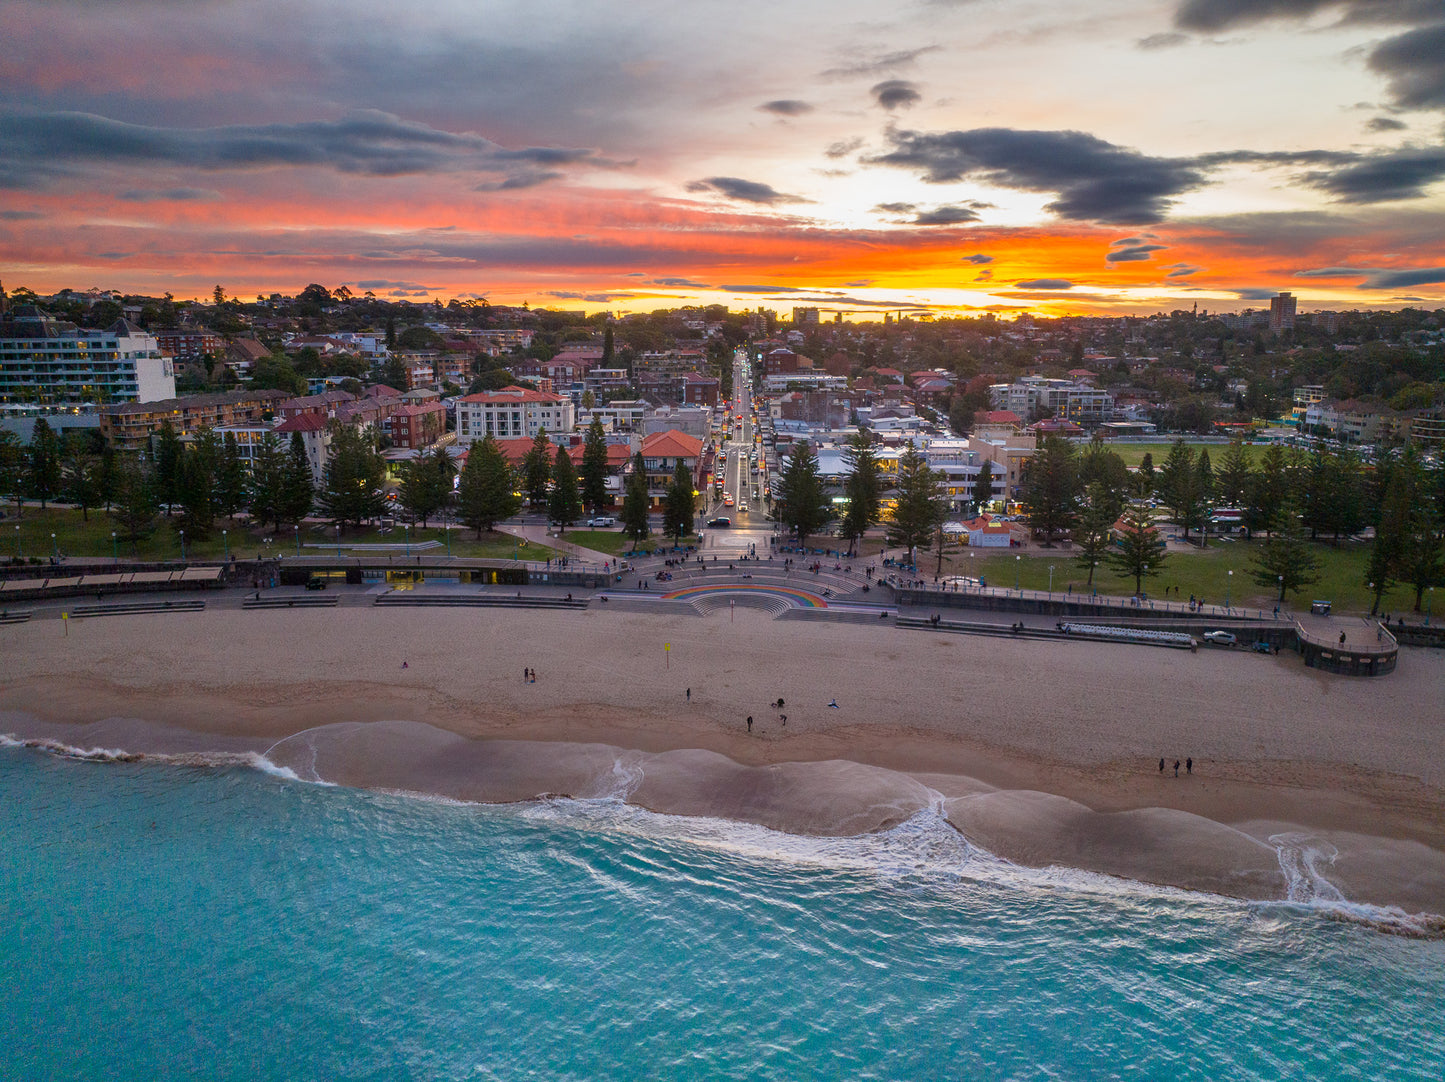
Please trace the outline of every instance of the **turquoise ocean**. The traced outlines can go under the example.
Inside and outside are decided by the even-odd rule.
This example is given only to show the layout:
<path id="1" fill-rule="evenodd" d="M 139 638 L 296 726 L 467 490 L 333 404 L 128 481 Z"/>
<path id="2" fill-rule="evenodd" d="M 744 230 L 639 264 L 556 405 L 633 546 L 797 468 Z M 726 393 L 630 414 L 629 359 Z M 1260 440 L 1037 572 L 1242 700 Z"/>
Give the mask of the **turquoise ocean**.
<path id="1" fill-rule="evenodd" d="M 9 745 L 0 750 L 0 1078 L 28 1080 L 281 1079 L 1431 1079 L 1445 1078 L 1445 943 L 1383 934 L 1331 910 L 1292 903 L 1250 903 L 1149 887 L 1067 870 L 1025 871 L 988 856 L 928 814 L 864 839 L 802 839 L 740 824 L 654 815 L 611 800 L 480 806 L 302 782 L 260 767 L 87 761 Z"/>

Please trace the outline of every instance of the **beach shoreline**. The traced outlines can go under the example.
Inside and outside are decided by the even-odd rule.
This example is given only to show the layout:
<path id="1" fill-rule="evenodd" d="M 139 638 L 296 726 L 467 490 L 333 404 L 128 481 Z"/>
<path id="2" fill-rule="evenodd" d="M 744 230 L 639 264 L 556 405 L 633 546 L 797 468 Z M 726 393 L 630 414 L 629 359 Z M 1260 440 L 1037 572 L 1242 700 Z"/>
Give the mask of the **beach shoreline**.
<path id="1" fill-rule="evenodd" d="M 1315 871 L 1349 901 L 1445 914 L 1444 736 L 1428 720 L 1445 680 L 1445 657 L 1408 650 L 1394 675 L 1374 681 L 1316 674 L 1293 658 L 1164 652 L 1109 644 L 1017 642 L 925 634 L 886 627 L 776 621 L 753 611 L 734 618 L 639 614 L 345 609 L 339 612 L 210 612 L 87 622 L 62 639 L 52 621 L 1 628 L 0 732 L 138 752 L 251 752 L 326 781 L 500 803 L 551 794 L 618 797 L 655 812 L 737 819 L 800 834 L 852 834 L 885 829 L 933 806 L 974 844 L 1019 864 L 1066 866 L 1243 898 L 1281 898 L 1312 886 L 1290 878 L 1291 862 Z M 1194 773 L 1174 778 L 1174 759 L 1194 759 Z"/>

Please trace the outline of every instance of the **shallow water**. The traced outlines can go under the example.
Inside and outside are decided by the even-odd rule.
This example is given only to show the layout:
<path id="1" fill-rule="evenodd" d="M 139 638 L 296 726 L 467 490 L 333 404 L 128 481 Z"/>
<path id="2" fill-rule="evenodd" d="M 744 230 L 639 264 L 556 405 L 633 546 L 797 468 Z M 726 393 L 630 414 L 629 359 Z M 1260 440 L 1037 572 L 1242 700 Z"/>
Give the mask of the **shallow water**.
<path id="1" fill-rule="evenodd" d="M 879 836 L 805 839 L 722 821 L 651 815 L 612 801 L 561 801 L 487 807 L 309 784 L 248 768 L 85 762 L 14 747 L 0 749 L 0 969 L 3 1078 L 662 1079 L 1200 1078 L 1438 1078 L 1445 1074 L 1445 943 L 1390 937 L 1302 904 L 1237 902 L 1066 871 L 1026 872 L 977 850 L 929 812 Z"/>

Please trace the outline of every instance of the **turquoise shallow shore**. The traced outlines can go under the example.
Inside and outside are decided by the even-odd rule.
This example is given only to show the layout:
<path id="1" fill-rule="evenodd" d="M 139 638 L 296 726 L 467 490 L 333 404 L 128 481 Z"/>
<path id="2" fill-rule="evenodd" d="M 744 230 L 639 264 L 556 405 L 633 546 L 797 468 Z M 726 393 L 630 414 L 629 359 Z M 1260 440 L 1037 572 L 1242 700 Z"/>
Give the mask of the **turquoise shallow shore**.
<path id="1" fill-rule="evenodd" d="M 1066 1078 L 1273 1079 L 1288 1077 L 1437 1079 L 1445 1074 L 1445 943 L 1394 937 L 1293 904 L 1252 904 L 1137 886 L 1070 871 L 1022 872 L 971 848 L 948 827 L 924 815 L 887 834 L 855 839 L 799 839 L 733 823 L 658 817 L 607 801 L 480 807 L 301 783 L 252 769 L 82 762 L 14 746 L 0 749 L 0 976 L 0 1079 L 802 1079 Z"/>

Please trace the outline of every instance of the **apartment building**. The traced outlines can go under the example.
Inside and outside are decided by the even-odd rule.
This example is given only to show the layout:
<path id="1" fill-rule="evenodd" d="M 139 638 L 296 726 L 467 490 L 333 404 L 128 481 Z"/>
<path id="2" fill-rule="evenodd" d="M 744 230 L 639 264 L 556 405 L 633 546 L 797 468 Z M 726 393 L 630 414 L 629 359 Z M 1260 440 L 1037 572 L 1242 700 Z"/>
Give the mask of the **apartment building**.
<path id="1" fill-rule="evenodd" d="M 118 450 L 137 450 L 143 447 L 168 419 L 179 436 L 190 433 L 203 426 L 214 428 L 235 425 L 251 425 L 269 420 L 280 404 L 290 397 L 285 391 L 266 389 L 182 397 L 153 402 L 112 405 L 99 410 L 101 434 Z"/>
<path id="2" fill-rule="evenodd" d="M 156 338 L 123 319 L 104 330 L 83 330 L 45 314 L 33 306 L 20 306 L 0 323 L 0 402 L 75 407 L 118 402 L 149 402 L 175 397 L 174 362 L 162 354 Z"/>
<path id="3" fill-rule="evenodd" d="M 490 434 L 496 439 L 513 438 L 534 438 L 542 428 L 551 433 L 570 432 L 574 426 L 574 407 L 570 399 L 557 394 L 515 386 L 469 395 L 457 399 L 457 443 L 464 448 Z"/>

